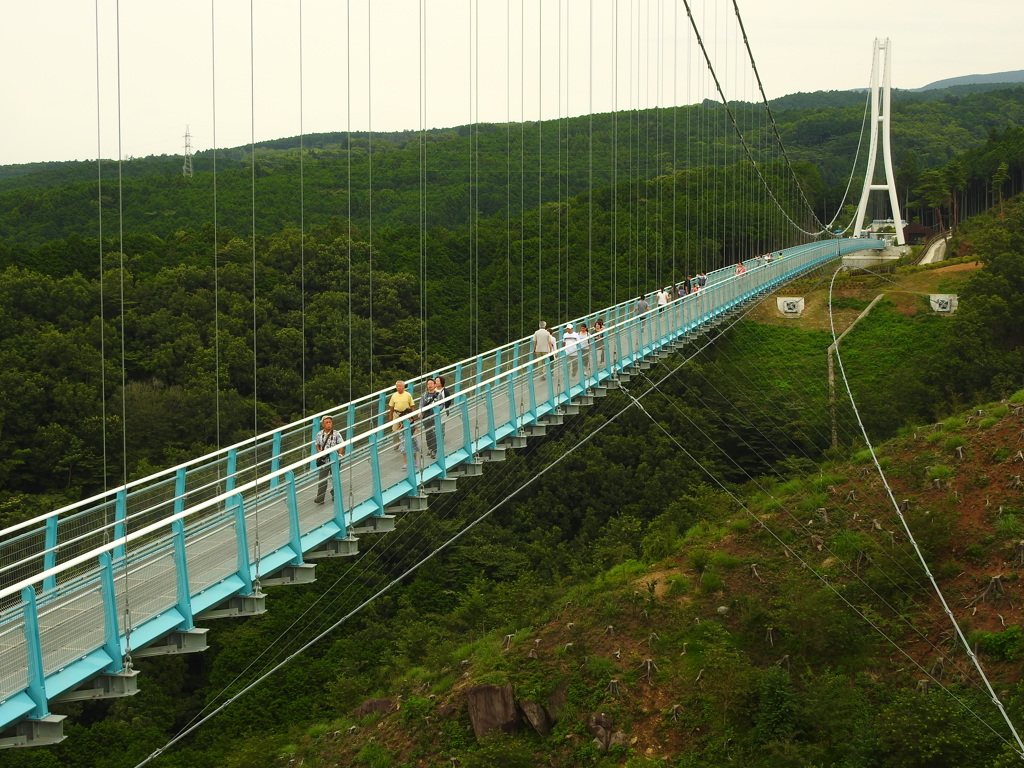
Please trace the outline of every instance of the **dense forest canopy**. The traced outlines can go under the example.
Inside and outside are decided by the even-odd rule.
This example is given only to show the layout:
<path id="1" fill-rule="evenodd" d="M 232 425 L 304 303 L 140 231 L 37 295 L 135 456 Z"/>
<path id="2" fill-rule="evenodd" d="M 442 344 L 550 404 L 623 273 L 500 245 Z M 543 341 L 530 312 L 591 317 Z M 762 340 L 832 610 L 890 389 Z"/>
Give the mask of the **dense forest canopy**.
<path id="1" fill-rule="evenodd" d="M 526 124 L 462 126 L 454 129 L 378 134 L 323 134 L 303 136 L 303 210 L 300 206 L 298 137 L 258 143 L 254 163 L 249 146 L 216 152 L 217 227 L 242 233 L 250 229 L 252 195 L 256 197 L 256 232 L 267 235 L 290 225 L 323 226 L 336 216 L 365 227 L 373 210 L 374 226 L 418 226 L 422 214 L 428 227 L 463 229 L 475 218 L 520 219 L 544 204 L 580 198 L 619 182 L 649 181 L 672 172 L 745 162 L 745 154 L 720 103 L 708 102 L 702 105 L 589 116 Z M 166 237 L 181 229 L 199 229 L 213 222 L 213 152 L 201 152 L 194 157 L 195 177 L 182 178 L 180 157 L 161 156 L 102 163 L 100 193 L 96 162 L 54 163 L 0 168 L 0 245 L 20 250 L 0 263 L 14 263 L 49 242 L 97 233 L 97 201 L 101 201 L 108 227 L 113 225 L 121 205 L 125 232 Z M 985 136 L 1024 123 L 1024 86 L 982 93 L 898 94 L 893 107 L 893 147 L 900 191 L 927 225 L 933 220 L 918 175 L 949 163 L 956 154 L 982 145 Z M 864 121 L 865 96 L 851 92 L 857 103 L 837 103 L 830 93 L 807 95 L 799 108 L 779 109 L 775 118 L 791 158 L 814 166 L 804 184 L 820 219 L 830 221 L 848 183 Z M 768 165 L 781 161 L 770 124 L 756 105 L 732 104 L 754 159 Z M 1008 196 L 1024 189 L 1020 159 L 1009 152 L 1000 157 L 1009 164 Z M 426 187 L 420 189 L 421 151 Z M 864 171 L 854 169 L 854 191 Z M 973 213 L 986 207 L 975 200 Z M 783 184 L 776 193 L 789 194 Z M 372 171 L 372 201 L 368 182 Z"/>

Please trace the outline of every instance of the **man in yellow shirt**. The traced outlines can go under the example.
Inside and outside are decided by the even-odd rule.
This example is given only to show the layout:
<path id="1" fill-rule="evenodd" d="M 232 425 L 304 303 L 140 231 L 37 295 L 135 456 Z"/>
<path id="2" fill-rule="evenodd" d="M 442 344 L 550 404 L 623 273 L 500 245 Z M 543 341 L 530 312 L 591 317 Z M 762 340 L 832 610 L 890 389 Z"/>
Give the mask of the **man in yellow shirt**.
<path id="1" fill-rule="evenodd" d="M 416 405 L 412 396 L 405 388 L 404 381 L 396 381 L 395 392 L 388 400 L 389 416 L 390 421 L 400 419 L 407 413 L 413 410 Z M 392 429 L 394 436 L 394 443 L 393 450 L 398 451 L 400 446 L 401 434 L 401 423 L 395 423 Z"/>

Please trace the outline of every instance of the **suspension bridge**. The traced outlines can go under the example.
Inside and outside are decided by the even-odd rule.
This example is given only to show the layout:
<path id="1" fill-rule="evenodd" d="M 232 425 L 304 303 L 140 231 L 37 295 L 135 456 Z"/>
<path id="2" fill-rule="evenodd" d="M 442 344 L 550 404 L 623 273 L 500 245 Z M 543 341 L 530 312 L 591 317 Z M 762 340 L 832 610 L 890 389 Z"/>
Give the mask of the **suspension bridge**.
<path id="1" fill-rule="evenodd" d="M 881 240 L 824 236 L 836 222 L 803 227 L 813 217 L 793 213 L 806 200 L 796 184 L 785 196 L 772 190 L 730 106 L 710 55 L 704 50 L 709 94 L 719 98 L 739 138 L 734 153 L 750 160 L 749 174 L 794 234 L 791 247 L 772 246 L 774 260 L 755 259 L 757 235 L 744 248 L 714 255 L 706 286 L 660 307 L 649 292 L 650 311 L 640 313 L 635 297 L 573 318 L 575 323 L 604 322 L 604 331 L 568 351 L 535 357 L 529 335 L 429 372 L 448 381 L 447 406 L 418 421 L 419 411 L 388 421 L 388 388 L 290 424 L 0 531 L 0 747 L 51 744 L 62 740 L 64 715 L 52 713 L 53 705 L 135 694 L 138 674 L 131 662 L 150 656 L 204 651 L 208 623 L 219 618 L 254 616 L 266 611 L 263 587 L 312 582 L 317 559 L 358 556 L 361 537 L 388 533 L 406 516 L 426 509 L 432 495 L 453 490 L 459 478 L 475 475 L 616 387 L 787 283 L 853 253 L 882 250 Z M 863 219 L 868 192 L 887 189 L 895 207 L 888 139 L 888 65 L 885 96 L 880 106 L 877 45 L 872 87 L 871 151 L 858 218 Z M 318 454 L 314 439 L 323 415 L 332 415 L 344 438 L 342 444 Z M 418 429 L 432 429 L 437 441 L 436 455 L 413 462 Z M 883 127 L 887 184 L 872 184 L 879 125 Z M 328 467 L 329 503 L 316 503 L 322 465 Z M 427 376 L 407 379 L 408 389 L 418 398 Z M 758 224 L 732 219 L 737 230 Z M 703 51 L 703 42 L 691 14 L 692 29 Z"/>
<path id="2" fill-rule="evenodd" d="M 170 469 L 3 531 L 0 547 L 0 603 L 0 728 L 20 725 L 8 743 L 50 742 L 60 738 L 62 715 L 51 715 L 48 704 L 132 694 L 138 672 L 126 667 L 124 659 L 204 650 L 206 630 L 196 624 L 217 618 L 261 614 L 265 609 L 261 586 L 312 582 L 317 558 L 357 555 L 359 537 L 391 531 L 402 515 L 425 509 L 431 494 L 453 490 L 457 478 L 481 473 L 486 462 L 496 461 L 618 385 L 749 304 L 794 279 L 848 254 L 884 248 L 880 240 L 838 239 L 788 248 L 769 263 L 751 259 L 741 275 L 732 266 L 709 273 L 707 287 L 660 307 L 639 315 L 631 301 L 576 319 L 576 323 L 605 322 L 605 331 L 582 346 L 535 358 L 529 336 L 439 371 L 452 385 L 446 408 L 434 412 L 437 454 L 417 467 L 411 457 L 418 409 L 396 421 L 387 421 L 389 391 L 382 391 L 295 424 Z M 323 415 L 330 414 L 344 428 L 344 444 L 318 454 L 313 441 Z M 315 504 L 321 456 L 329 458 L 331 504 Z M 423 376 L 406 382 L 414 396 L 423 389 Z M 401 451 L 392 442 L 394 427 L 400 427 Z"/>

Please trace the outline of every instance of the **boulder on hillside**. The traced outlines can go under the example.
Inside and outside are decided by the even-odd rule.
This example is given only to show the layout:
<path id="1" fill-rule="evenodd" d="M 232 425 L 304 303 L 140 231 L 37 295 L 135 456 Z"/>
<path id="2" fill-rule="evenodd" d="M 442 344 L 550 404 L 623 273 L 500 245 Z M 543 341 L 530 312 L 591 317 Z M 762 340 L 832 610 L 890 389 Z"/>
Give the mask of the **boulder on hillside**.
<path id="1" fill-rule="evenodd" d="M 611 740 L 613 723 L 612 719 L 606 713 L 595 713 L 589 719 L 587 727 L 588 731 L 593 735 L 595 744 L 602 750 L 607 750 Z"/>
<path id="2" fill-rule="evenodd" d="M 513 694 L 512 686 L 477 685 L 467 691 L 468 712 L 475 736 L 479 739 L 488 733 L 498 730 L 510 734 L 518 733 L 519 717 Z"/>
<path id="3" fill-rule="evenodd" d="M 552 723 L 550 718 L 544 707 L 530 700 L 520 700 L 519 706 L 525 718 L 541 737 L 545 737 L 549 735 Z"/>

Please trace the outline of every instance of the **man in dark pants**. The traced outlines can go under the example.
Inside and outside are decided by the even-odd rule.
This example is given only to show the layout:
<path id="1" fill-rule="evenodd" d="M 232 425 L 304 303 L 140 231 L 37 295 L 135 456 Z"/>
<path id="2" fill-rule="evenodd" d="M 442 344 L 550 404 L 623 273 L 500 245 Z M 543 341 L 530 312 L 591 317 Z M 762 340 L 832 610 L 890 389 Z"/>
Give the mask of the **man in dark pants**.
<path id="1" fill-rule="evenodd" d="M 427 378 L 426 383 L 426 391 L 422 396 L 419 403 L 420 417 L 423 422 L 423 433 L 425 437 L 427 451 L 432 458 L 436 458 L 437 448 L 437 438 L 435 428 L 435 414 L 440 406 L 434 404 L 443 398 L 442 394 L 438 392 L 434 380 Z"/>
<path id="2" fill-rule="evenodd" d="M 341 434 L 333 429 L 333 418 L 326 414 L 321 420 L 321 429 L 317 434 L 315 440 L 315 446 L 318 453 L 343 443 L 343 438 Z M 323 504 L 324 502 L 331 472 L 330 455 L 317 457 L 317 465 L 319 469 L 319 482 L 316 496 L 314 500 L 316 504 Z M 334 493 L 332 488 L 331 496 L 333 500 Z"/>

